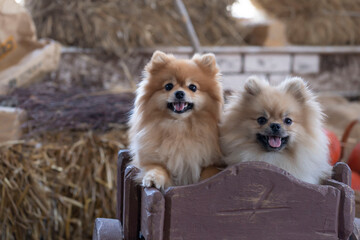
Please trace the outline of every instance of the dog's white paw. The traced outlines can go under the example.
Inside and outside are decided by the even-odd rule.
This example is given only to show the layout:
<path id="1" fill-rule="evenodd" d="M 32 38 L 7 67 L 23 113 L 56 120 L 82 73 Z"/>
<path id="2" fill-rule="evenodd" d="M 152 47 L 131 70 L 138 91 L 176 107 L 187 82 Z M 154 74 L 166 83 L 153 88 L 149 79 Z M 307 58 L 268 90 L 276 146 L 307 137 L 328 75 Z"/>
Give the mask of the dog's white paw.
<path id="1" fill-rule="evenodd" d="M 153 187 L 153 186 L 159 189 L 164 189 L 172 184 L 169 177 L 166 171 L 161 170 L 157 169 L 152 169 L 148 171 L 147 171 L 144 176 L 142 181 L 142 185 L 145 187 Z"/>

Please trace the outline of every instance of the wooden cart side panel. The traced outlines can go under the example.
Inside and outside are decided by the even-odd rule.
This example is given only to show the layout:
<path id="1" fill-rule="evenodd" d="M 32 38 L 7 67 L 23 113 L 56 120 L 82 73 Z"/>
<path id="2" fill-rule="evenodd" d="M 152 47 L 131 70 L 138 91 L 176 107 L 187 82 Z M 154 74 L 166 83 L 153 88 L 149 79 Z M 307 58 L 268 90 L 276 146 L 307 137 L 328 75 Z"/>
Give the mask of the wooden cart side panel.
<path id="1" fill-rule="evenodd" d="M 343 162 L 339 162 L 334 165 L 333 170 L 332 179 L 337 180 L 335 181 L 341 182 L 351 187 L 351 170 L 349 166 L 345 163 Z"/>
<path id="2" fill-rule="evenodd" d="M 343 183 L 333 180 L 327 180 L 325 183 L 328 185 L 333 186 L 340 190 L 341 192 L 340 204 L 339 209 L 339 239 L 347 240 L 350 236 L 352 233 L 354 229 L 355 211 L 355 198 L 354 191 L 347 185 Z"/>
<path id="3" fill-rule="evenodd" d="M 165 200 L 162 193 L 158 189 L 152 188 L 143 188 L 142 193 L 141 202 L 142 200 L 141 209 L 141 232 L 143 236 L 146 240 L 162 240 L 163 238 L 164 215 L 165 211 Z"/>
<path id="4" fill-rule="evenodd" d="M 359 218 L 355 218 L 354 223 L 354 228 L 353 233 L 352 233 L 350 238 L 348 239 L 351 240 L 360 240 L 360 220 Z"/>
<path id="5" fill-rule="evenodd" d="M 277 240 L 300 239 L 338 240 L 338 217 L 341 192 L 334 187 L 308 184 L 296 179 L 284 170 L 265 163 L 250 162 L 236 165 L 201 183 L 184 187 L 174 187 L 165 192 L 165 212 L 164 239 L 205 239 L 208 235 L 213 239 L 258 239 Z"/>
<path id="6" fill-rule="evenodd" d="M 92 239 L 95 240 L 123 240 L 123 237 L 122 226 L 119 220 L 117 219 L 97 218 L 95 221 Z"/>
<path id="7" fill-rule="evenodd" d="M 128 150 L 120 150 L 118 154 L 117 167 L 117 201 L 116 214 L 116 218 L 120 220 L 121 224 L 122 223 L 123 211 L 123 194 L 124 176 L 126 167 L 130 161 L 130 155 Z"/>
<path id="8" fill-rule="evenodd" d="M 125 171 L 124 180 L 124 184 L 123 188 L 125 193 L 123 199 L 123 225 L 124 239 L 128 240 L 132 240 L 139 239 L 140 227 L 140 200 L 141 196 L 140 187 L 134 180 L 135 176 L 137 175 L 139 171 L 136 167 L 132 166 L 128 166 Z"/>

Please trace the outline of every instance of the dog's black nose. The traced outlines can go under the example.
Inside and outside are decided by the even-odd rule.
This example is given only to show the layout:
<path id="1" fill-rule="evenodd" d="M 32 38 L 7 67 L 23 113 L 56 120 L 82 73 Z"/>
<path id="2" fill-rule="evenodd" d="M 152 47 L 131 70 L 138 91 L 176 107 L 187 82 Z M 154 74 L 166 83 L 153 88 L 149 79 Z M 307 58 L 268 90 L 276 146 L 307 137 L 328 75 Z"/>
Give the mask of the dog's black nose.
<path id="1" fill-rule="evenodd" d="M 272 123 L 270 124 L 270 128 L 271 128 L 273 132 L 277 132 L 281 129 L 281 125 L 277 123 Z"/>
<path id="2" fill-rule="evenodd" d="M 186 94 L 182 91 L 176 91 L 175 93 L 175 97 L 178 99 L 183 99 L 185 95 Z"/>

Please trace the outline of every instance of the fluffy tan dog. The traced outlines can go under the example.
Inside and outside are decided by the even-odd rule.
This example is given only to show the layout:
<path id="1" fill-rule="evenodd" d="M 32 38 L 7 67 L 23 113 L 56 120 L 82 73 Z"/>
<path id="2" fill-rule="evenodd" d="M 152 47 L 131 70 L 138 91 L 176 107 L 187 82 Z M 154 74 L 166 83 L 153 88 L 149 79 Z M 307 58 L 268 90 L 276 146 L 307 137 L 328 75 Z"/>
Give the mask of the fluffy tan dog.
<path id="1" fill-rule="evenodd" d="M 268 82 L 251 76 L 245 84 L 245 88 L 243 92 L 231 99 L 225 111 L 225 115 L 221 127 L 221 144 L 226 163 L 230 165 L 240 162 L 253 161 L 263 161 L 277 166 L 287 171 L 296 177 L 304 181 L 316 184 L 331 174 L 331 168 L 328 162 L 329 157 L 327 137 L 323 130 L 323 115 L 314 95 L 301 78 L 296 77 L 287 79 L 277 86 L 270 86 Z"/>
<path id="2" fill-rule="evenodd" d="M 196 55 L 190 60 L 183 60 L 177 59 L 172 55 L 168 55 L 157 50 L 145 68 L 145 76 L 138 88 L 133 113 L 130 120 L 130 149 L 133 156 L 132 164 L 138 167 L 141 171 L 138 177 L 144 187 L 154 186 L 160 189 L 173 185 L 184 185 L 198 182 L 202 168 L 218 163 L 221 157 L 218 125 L 223 103 L 222 87 L 218 79 L 219 71 L 213 54 Z"/>

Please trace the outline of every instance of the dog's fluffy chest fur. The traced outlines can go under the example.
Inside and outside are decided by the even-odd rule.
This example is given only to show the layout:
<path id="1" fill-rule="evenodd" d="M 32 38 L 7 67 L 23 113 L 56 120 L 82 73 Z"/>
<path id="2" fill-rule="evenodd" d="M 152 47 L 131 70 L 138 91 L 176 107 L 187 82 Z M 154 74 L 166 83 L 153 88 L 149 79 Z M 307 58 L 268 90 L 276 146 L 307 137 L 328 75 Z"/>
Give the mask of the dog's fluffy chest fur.
<path id="1" fill-rule="evenodd" d="M 167 167 L 171 175 L 175 185 L 183 185 L 197 182 L 199 179 L 202 167 L 210 165 L 214 159 L 220 158 L 217 136 L 217 126 L 199 125 L 194 126 L 190 120 L 170 120 L 168 121 L 164 121 L 158 124 L 150 125 L 144 128 L 142 136 L 139 136 L 143 146 L 147 146 L 149 150 L 152 149 L 157 149 L 152 154 L 148 153 L 153 157 L 148 161 L 155 161 L 162 164 Z"/>

